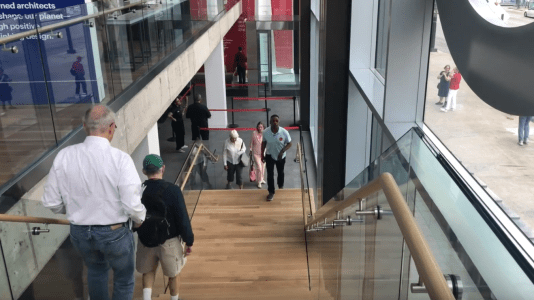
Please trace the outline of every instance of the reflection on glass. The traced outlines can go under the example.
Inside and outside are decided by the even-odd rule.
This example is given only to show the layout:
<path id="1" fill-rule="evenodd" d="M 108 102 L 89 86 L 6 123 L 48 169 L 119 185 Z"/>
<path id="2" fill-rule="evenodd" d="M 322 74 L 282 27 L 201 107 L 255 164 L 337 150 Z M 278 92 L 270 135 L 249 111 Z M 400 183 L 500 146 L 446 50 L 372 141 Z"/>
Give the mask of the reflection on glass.
<path id="1" fill-rule="evenodd" d="M 392 174 L 408 204 L 443 273 L 459 276 L 463 285 L 463 299 L 530 299 L 534 291 L 534 286 L 519 264 L 506 249 L 493 230 L 477 211 L 471 202 L 462 192 L 415 130 L 411 130 L 396 143 L 379 156 L 375 161 L 345 187 L 341 194 L 346 198 L 384 172 Z M 373 216 L 366 216 L 364 222 L 307 234 L 310 252 L 310 266 L 316 287 L 323 290 L 324 295 L 336 299 L 429 299 L 428 294 L 412 294 L 408 284 L 418 282 L 419 276 L 394 217 L 386 214 L 379 221 Z M 342 256 L 326 265 L 322 262 L 324 255 L 330 255 L 322 244 L 327 240 L 336 247 L 339 234 L 343 235 Z M 378 204 L 386 211 L 391 208 L 381 191 L 366 198 L 363 203 L 364 210 L 370 210 Z M 354 216 L 357 205 L 353 205 L 341 213 L 343 217 Z M 324 277 L 333 266 L 337 267 L 339 279 Z M 335 280 L 339 288 L 334 292 L 328 288 L 327 280 Z M 362 287 L 357 290 L 353 287 Z"/>
<path id="2" fill-rule="evenodd" d="M 390 12 L 391 0 L 378 0 L 378 23 L 376 43 L 375 69 L 385 78 L 386 74 L 387 53 L 389 33 L 389 18 Z"/>
<path id="3" fill-rule="evenodd" d="M 0 50 L 0 99 L 2 103 L 0 110 L 0 184 L 4 184 L 49 149 L 56 145 L 56 137 L 54 133 L 54 126 L 50 112 L 49 99 L 47 95 L 47 87 L 44 76 L 45 71 L 41 62 L 41 45 L 35 34 L 24 39 L 5 44 L 5 48 L 18 47 L 18 54 Z M 1 22 L 8 27 L 2 30 L 2 34 L 15 34 L 35 28 L 37 24 L 33 14 L 28 15 L 22 15 L 22 19 L 5 19 Z"/>

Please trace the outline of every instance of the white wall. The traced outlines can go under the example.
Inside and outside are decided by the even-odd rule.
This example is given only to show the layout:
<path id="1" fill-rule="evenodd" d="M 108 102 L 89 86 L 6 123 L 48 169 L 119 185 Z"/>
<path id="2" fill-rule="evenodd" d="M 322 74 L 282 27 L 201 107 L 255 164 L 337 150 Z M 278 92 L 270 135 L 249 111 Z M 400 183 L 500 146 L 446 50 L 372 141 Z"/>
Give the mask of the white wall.
<path id="1" fill-rule="evenodd" d="M 149 131 L 147 135 L 141 142 L 136 149 L 132 152 L 131 156 L 142 182 L 148 178 L 142 173 L 142 162 L 145 156 L 149 154 L 155 154 L 160 155 L 158 131 L 157 122 Z"/>
<path id="2" fill-rule="evenodd" d="M 367 149 L 370 149 L 370 140 L 367 139 L 370 135 L 371 127 L 368 119 L 369 111 L 367 104 L 358 90 L 352 79 L 349 79 L 349 94 L 347 114 L 347 131 L 346 154 L 346 166 L 345 185 L 351 182 L 369 163 L 369 158 Z"/>

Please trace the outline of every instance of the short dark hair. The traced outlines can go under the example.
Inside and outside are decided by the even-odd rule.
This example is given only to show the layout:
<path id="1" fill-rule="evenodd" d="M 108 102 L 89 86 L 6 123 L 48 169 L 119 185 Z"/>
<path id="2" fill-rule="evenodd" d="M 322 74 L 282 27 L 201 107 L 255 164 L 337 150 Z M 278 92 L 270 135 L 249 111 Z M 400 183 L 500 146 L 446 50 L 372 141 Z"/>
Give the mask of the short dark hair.
<path id="1" fill-rule="evenodd" d="M 146 175 L 147 176 L 151 176 L 155 175 L 159 172 L 160 172 L 162 168 L 158 168 L 154 166 L 150 166 L 148 167 L 143 169 Z"/>
<path id="2" fill-rule="evenodd" d="M 194 98 L 195 102 L 199 102 L 203 99 L 202 98 L 201 94 L 196 94 L 195 99 Z"/>
<path id="3" fill-rule="evenodd" d="M 276 114 L 272 114 L 274 115 L 271 115 L 270 119 L 273 119 L 275 117 L 280 119 L 280 117 Z"/>
<path id="4" fill-rule="evenodd" d="M 241 51 L 244 49 L 242 47 L 238 47 L 238 50 Z"/>

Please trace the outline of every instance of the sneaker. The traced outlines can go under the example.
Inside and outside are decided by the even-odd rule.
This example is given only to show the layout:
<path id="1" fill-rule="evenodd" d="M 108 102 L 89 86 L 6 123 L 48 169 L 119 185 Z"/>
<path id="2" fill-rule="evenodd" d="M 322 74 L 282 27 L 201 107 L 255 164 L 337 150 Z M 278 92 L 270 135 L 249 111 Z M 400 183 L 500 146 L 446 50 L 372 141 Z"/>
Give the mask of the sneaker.
<path id="1" fill-rule="evenodd" d="M 518 142 L 519 146 L 523 146 L 523 141 L 520 141 Z"/>
<path id="2" fill-rule="evenodd" d="M 267 201 L 273 201 L 274 197 L 274 194 L 269 193 L 269 195 L 267 197 Z"/>
<path id="3" fill-rule="evenodd" d="M 279 189 L 284 189 L 284 187 L 282 186 L 280 187 L 279 185 Z"/>
<path id="4" fill-rule="evenodd" d="M 180 148 L 182 149 L 187 149 L 188 147 L 188 145 L 185 145 Z"/>
<path id="5" fill-rule="evenodd" d="M 526 145 L 528 145 L 529 141 L 528 137 L 527 139 L 525 139 L 523 143 Z"/>
<path id="6" fill-rule="evenodd" d="M 260 189 L 262 188 L 261 183 L 261 182 L 257 184 L 257 188 Z"/>
<path id="7" fill-rule="evenodd" d="M 233 189 L 231 185 L 231 184 L 228 183 L 226 186 L 226 189 Z"/>
<path id="8" fill-rule="evenodd" d="M 263 180 L 262 179 L 261 184 L 265 184 L 267 183 Z"/>
<path id="9" fill-rule="evenodd" d="M 442 105 L 445 103 L 441 102 L 439 102 L 439 101 L 434 104 L 438 105 Z"/>
<path id="10" fill-rule="evenodd" d="M 441 111 L 446 113 L 448 110 L 446 108 L 442 108 L 440 109 Z"/>
<path id="11" fill-rule="evenodd" d="M 183 153 L 186 151 L 182 149 L 180 149 L 176 151 L 179 153 Z"/>

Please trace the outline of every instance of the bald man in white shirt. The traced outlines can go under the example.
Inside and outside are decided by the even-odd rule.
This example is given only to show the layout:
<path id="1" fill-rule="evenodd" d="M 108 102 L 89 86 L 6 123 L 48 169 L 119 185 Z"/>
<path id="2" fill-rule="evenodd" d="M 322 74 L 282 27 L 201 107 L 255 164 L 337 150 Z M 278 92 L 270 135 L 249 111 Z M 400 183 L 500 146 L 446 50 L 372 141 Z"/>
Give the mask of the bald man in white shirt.
<path id="1" fill-rule="evenodd" d="M 90 299 L 108 300 L 108 270 L 113 269 L 113 300 L 131 300 L 133 296 L 134 282 L 134 242 L 131 229 L 128 225 L 130 217 L 137 226 L 145 220 L 146 210 L 140 201 L 142 193 L 141 182 L 132 159 L 128 154 L 109 145 L 117 127 L 115 123 L 115 114 L 108 108 L 98 104 L 87 111 L 83 120 L 83 126 L 88 136 L 83 143 L 67 147 L 58 153 L 49 174 L 42 201 L 44 206 L 56 213 L 66 214 L 71 224 L 70 237 L 73 244 L 81 254 L 88 269 L 88 286 Z"/>

